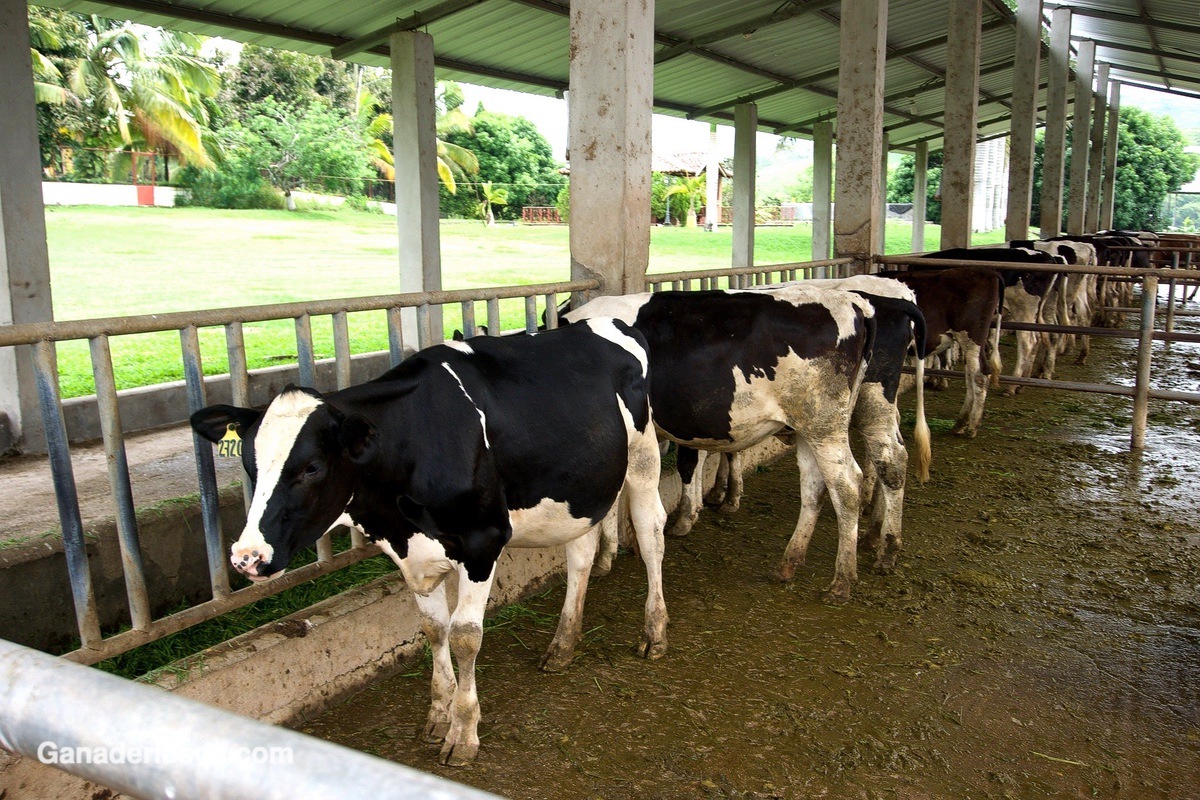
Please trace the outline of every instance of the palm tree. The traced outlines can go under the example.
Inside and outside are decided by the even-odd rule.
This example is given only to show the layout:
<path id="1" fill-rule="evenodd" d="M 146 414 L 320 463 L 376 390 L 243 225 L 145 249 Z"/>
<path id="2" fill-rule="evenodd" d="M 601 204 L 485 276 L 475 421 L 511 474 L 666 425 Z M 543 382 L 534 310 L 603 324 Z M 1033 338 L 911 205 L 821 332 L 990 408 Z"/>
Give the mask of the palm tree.
<path id="1" fill-rule="evenodd" d="M 706 192 L 706 176 L 700 175 L 691 177 L 683 176 L 679 183 L 674 184 L 667 188 L 665 195 L 667 199 L 676 194 L 685 194 L 688 201 L 688 212 L 685 222 L 685 227 L 695 227 L 697 222 L 697 201 Z"/>
<path id="2" fill-rule="evenodd" d="M 66 88 L 88 108 L 96 118 L 115 128 L 120 141 L 127 146 L 135 144 L 135 133 L 140 145 L 173 154 L 185 161 L 205 167 L 212 163 L 203 141 L 209 118 L 203 99 L 214 97 L 220 89 L 220 78 L 215 68 L 198 57 L 200 38 L 188 34 L 160 31 L 157 52 L 149 54 L 144 51 L 141 35 L 131 23 L 118 23 L 92 16 L 88 24 L 88 46 L 83 56 L 67 60 Z"/>
<path id="3" fill-rule="evenodd" d="M 31 38 L 31 54 L 34 78 L 35 102 L 61 106 L 70 102 L 78 105 L 78 99 L 64 86 L 62 73 L 57 66 L 43 51 L 56 51 L 62 47 L 62 41 L 57 32 L 47 18 L 38 14 L 30 14 L 29 23 Z"/>
<path id="4" fill-rule="evenodd" d="M 455 82 L 441 81 L 437 83 L 435 99 L 437 111 L 436 123 L 437 139 L 437 167 L 440 180 L 451 194 L 456 193 L 458 179 L 478 172 L 479 167 L 477 158 L 470 150 L 446 141 L 442 137 L 453 131 L 471 131 L 470 120 L 461 109 L 463 97 L 461 88 Z M 394 180 L 395 176 L 393 152 L 384 139 L 392 129 L 393 119 L 391 113 L 377 113 L 381 104 L 369 91 L 360 90 L 358 100 L 358 113 L 366 128 L 373 164 L 383 178 Z"/>
<path id="5" fill-rule="evenodd" d="M 476 209 L 487 226 L 495 224 L 495 219 L 492 208 L 493 205 L 507 205 L 507 189 L 501 188 L 493 189 L 492 184 L 490 181 L 479 184 L 482 198 Z"/>

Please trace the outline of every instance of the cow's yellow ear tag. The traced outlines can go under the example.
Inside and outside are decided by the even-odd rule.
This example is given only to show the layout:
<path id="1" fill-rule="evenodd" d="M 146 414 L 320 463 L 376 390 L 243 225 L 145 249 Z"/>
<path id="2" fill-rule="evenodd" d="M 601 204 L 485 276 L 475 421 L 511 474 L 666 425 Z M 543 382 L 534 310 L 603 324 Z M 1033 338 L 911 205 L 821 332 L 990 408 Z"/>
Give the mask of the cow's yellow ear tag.
<path id="1" fill-rule="evenodd" d="M 240 458 L 242 454 L 242 440 L 236 429 L 236 423 L 231 423 L 227 425 L 227 432 L 218 443 L 217 448 L 217 454 L 221 457 L 231 457 Z"/>

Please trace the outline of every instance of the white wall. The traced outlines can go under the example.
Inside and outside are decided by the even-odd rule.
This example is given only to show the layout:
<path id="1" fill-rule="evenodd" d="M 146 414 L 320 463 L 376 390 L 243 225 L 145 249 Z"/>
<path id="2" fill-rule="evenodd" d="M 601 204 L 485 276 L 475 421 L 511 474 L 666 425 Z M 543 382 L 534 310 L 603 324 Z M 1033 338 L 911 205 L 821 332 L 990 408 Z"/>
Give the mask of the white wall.
<path id="1" fill-rule="evenodd" d="M 42 182 L 43 200 L 46 205 L 93 205 L 116 206 L 137 206 L 137 185 L 125 185 L 55 182 Z M 173 206 L 175 201 L 175 187 L 154 186 L 154 206 Z"/>

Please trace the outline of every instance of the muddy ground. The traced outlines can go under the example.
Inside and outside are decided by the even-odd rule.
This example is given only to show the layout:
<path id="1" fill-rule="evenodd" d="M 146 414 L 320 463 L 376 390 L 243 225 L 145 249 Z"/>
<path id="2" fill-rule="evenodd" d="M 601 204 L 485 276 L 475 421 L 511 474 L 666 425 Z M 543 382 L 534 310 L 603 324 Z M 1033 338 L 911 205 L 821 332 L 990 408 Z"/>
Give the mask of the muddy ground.
<path id="1" fill-rule="evenodd" d="M 1198 407 L 1154 403 L 1147 450 L 1140 460 L 1127 454 L 1131 403 L 1125 399 L 1029 390 L 1014 399 L 992 395 L 978 439 L 963 440 L 945 433 L 962 399 L 961 384 L 929 397 L 934 430 L 934 475 L 925 487 L 910 481 L 901 566 L 889 576 L 871 574 L 866 553 L 860 559 L 860 581 L 849 605 L 831 607 L 818 598 L 832 576 L 835 528 L 826 508 L 806 564 L 786 586 L 768 579 L 799 512 L 795 465 L 782 462 L 748 479 L 742 512 L 727 517 L 706 511 L 689 538 L 667 541 L 665 572 L 670 652 L 650 664 L 634 657 L 646 581 L 639 561 L 626 555 L 608 577 L 593 580 L 585 616 L 587 635 L 569 672 L 542 675 L 536 665 L 552 634 L 563 590 L 556 588 L 492 620 L 479 660 L 482 750 L 474 765 L 456 769 L 437 766 L 437 747 L 417 741 L 429 700 L 428 662 L 375 686 L 303 728 L 309 733 L 514 798 L 1186 798 L 1200 796 L 1200 551 Z M 1132 344 L 1099 341 L 1092 367 L 1061 366 L 1060 378 L 1130 383 Z M 1158 367 L 1161 386 L 1196 391 L 1197 349 L 1179 345 Z"/>

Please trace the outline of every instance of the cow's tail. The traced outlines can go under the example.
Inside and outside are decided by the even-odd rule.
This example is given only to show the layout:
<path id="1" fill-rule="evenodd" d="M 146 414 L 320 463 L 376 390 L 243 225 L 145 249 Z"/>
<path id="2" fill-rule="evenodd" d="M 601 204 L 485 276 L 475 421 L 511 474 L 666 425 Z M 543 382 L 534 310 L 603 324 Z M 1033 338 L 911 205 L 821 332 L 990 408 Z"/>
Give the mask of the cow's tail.
<path id="1" fill-rule="evenodd" d="M 1001 331 L 1005 292 L 1004 278 L 997 273 L 998 290 L 998 300 L 994 325 L 995 331 L 988 358 L 988 363 L 984 366 L 986 372 L 990 372 L 990 387 L 997 390 L 1000 386 L 1000 376 L 1003 370 L 1003 366 L 999 352 L 999 344 Z"/>
<path id="2" fill-rule="evenodd" d="M 932 457 L 931 444 L 931 434 L 926 419 L 924 403 L 924 364 L 926 353 L 926 322 L 923 314 L 918 306 L 903 300 L 905 311 L 912 323 L 916 360 L 915 369 L 916 391 L 914 437 L 916 465 L 919 480 L 923 483 L 929 480 Z"/>

